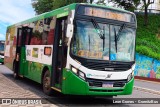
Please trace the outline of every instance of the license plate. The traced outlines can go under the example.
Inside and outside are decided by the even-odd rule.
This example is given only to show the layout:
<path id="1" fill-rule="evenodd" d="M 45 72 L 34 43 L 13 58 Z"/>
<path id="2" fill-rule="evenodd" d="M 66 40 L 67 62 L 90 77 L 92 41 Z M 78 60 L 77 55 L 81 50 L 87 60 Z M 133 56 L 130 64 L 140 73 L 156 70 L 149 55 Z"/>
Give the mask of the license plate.
<path id="1" fill-rule="evenodd" d="M 104 83 L 103 82 L 102 87 L 109 88 L 113 87 L 113 83 Z"/>

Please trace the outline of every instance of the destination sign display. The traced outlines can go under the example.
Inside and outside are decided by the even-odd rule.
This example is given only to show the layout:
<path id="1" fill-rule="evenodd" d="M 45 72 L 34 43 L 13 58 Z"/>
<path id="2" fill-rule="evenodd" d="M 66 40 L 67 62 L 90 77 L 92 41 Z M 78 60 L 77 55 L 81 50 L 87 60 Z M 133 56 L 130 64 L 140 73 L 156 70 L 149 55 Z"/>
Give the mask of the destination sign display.
<path id="1" fill-rule="evenodd" d="M 102 57 L 102 52 L 92 52 L 84 50 L 79 50 L 78 52 L 78 56 L 86 57 L 93 58 L 101 59 Z"/>
<path id="2" fill-rule="evenodd" d="M 102 8 L 92 7 L 80 6 L 78 9 L 78 14 L 82 14 L 84 15 L 97 17 L 109 19 L 121 21 L 128 22 L 134 22 L 133 17 L 133 15 L 128 13 L 118 11 L 110 9 L 105 8 L 107 9 Z"/>

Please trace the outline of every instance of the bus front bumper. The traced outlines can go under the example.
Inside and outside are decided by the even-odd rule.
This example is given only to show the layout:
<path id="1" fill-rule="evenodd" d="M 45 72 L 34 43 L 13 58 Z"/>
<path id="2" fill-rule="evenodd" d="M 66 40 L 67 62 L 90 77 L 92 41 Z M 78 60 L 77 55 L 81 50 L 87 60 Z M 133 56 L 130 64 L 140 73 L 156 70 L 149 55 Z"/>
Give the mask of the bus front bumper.
<path id="1" fill-rule="evenodd" d="M 133 87 L 134 81 L 134 77 L 122 87 L 114 87 L 110 88 L 96 87 L 90 87 L 87 82 L 83 80 L 70 71 L 64 70 L 63 75 L 62 92 L 63 94 L 80 95 L 89 95 L 98 96 L 96 95 L 101 96 L 109 96 L 124 95 L 128 95 L 132 94 Z"/>

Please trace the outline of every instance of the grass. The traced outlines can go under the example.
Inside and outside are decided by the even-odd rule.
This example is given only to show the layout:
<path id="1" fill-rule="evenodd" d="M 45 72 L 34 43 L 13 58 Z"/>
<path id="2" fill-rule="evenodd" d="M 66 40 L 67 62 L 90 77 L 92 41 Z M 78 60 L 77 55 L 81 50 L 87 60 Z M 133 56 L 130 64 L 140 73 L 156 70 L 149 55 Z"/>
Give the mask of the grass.
<path id="1" fill-rule="evenodd" d="M 157 35 L 160 34 L 160 16 L 156 15 L 149 15 L 149 21 L 148 26 L 144 26 L 144 20 L 143 15 L 137 15 L 137 23 L 138 27 L 137 30 L 136 47 L 136 52 L 137 52 L 144 55 L 160 60 L 160 37 L 159 40 Z"/>

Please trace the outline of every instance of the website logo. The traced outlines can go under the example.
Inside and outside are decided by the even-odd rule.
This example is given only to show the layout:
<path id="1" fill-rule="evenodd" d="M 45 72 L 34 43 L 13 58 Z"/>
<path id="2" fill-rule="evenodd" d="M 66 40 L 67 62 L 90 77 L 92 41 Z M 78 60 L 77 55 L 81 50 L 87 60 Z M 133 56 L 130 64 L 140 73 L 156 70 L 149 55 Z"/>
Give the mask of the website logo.
<path id="1" fill-rule="evenodd" d="M 111 75 L 113 74 L 108 74 L 105 79 L 110 78 L 111 78 Z"/>

